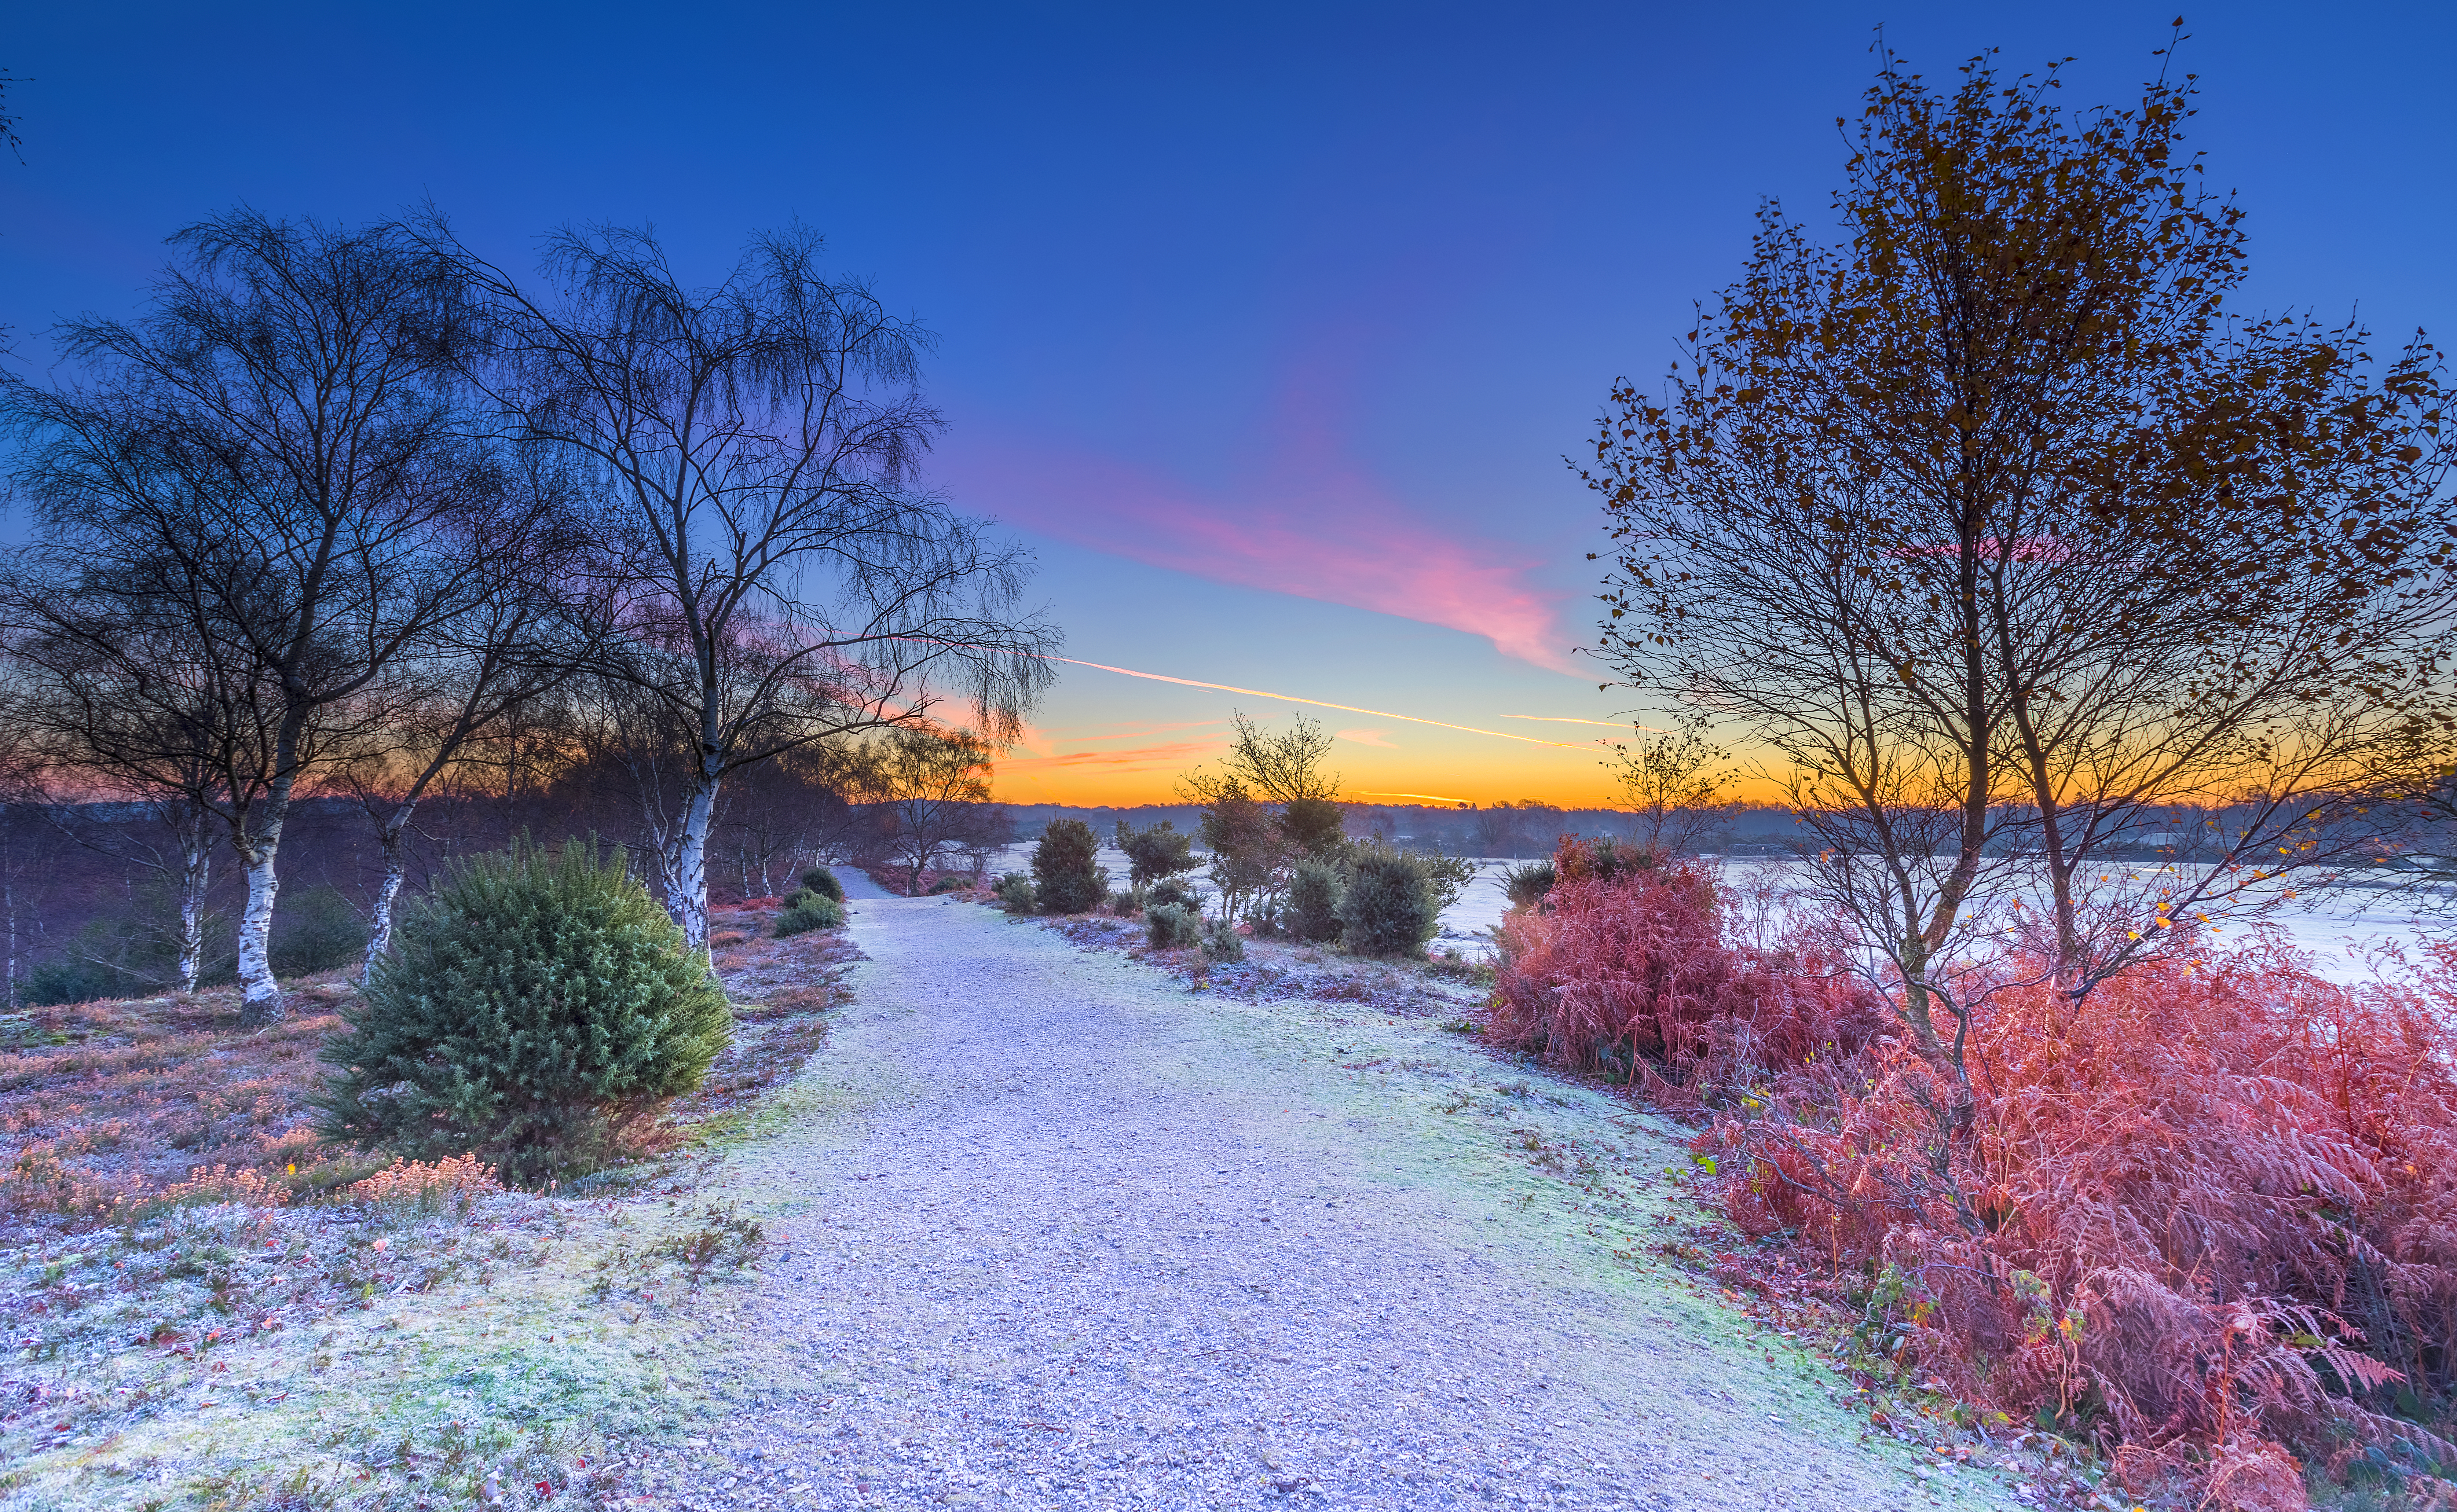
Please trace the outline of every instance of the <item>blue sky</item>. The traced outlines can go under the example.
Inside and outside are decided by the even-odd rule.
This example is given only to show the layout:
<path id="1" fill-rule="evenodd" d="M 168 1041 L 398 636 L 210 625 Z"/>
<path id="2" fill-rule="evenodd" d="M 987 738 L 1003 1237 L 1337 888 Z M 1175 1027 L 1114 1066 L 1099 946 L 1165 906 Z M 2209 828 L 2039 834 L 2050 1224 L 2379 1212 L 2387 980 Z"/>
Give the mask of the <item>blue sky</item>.
<path id="1" fill-rule="evenodd" d="M 2069 102 L 2130 101 L 2174 12 L 2137 6 L 1066 7 L 600 6 L 15 7 L 0 25 L 0 66 L 18 75 L 27 166 L 0 162 L 0 308 L 24 371 L 47 361 L 41 328 L 65 312 L 133 310 L 170 230 L 226 205 L 353 220 L 432 196 L 473 243 L 519 264 L 537 232 L 564 221 L 653 222 L 685 266 L 720 274 L 751 229 L 799 219 L 828 235 L 834 262 L 941 333 L 929 382 L 951 422 L 933 480 L 1040 547 L 1043 587 L 1084 660 L 1565 742 L 1543 746 L 1327 709 L 1352 788 L 1468 798 L 1603 799 L 1588 726 L 1512 718 L 1609 719 L 1632 703 L 1567 651 L 1591 635 L 1595 510 L 1566 467 L 1614 376 L 1659 371 L 1691 303 L 1731 276 L 1763 196 L 1817 220 L 1846 155 L 1834 125 L 1869 80 L 1872 28 L 1931 75 L 1992 45 L 2023 68 L 2071 55 Z M 2185 59 L 2205 91 L 2192 138 L 2252 214 L 2255 307 L 2361 313 L 2385 334 L 2448 326 L 2455 137 L 2445 72 L 2457 20 L 2447 7 L 2237 7 L 2192 15 Z M 1273 701 L 1071 667 L 1000 784 L 1012 799 L 1149 799 L 1214 745 L 1230 707 L 1285 718 Z"/>

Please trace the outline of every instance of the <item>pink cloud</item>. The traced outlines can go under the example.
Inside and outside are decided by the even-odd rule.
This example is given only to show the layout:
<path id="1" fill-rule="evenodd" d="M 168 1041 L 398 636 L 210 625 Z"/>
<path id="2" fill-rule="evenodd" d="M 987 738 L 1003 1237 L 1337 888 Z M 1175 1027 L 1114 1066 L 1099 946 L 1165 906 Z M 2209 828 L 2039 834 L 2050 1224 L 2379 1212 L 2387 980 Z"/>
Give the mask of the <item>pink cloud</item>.
<path id="1" fill-rule="evenodd" d="M 1336 738 L 1360 745 L 1389 748 L 1397 748 L 1387 737 L 1388 732 L 1380 729 L 1345 729 L 1335 732 Z"/>
<path id="2" fill-rule="evenodd" d="M 1178 742 L 1116 750 L 1094 750 L 1001 760 L 995 764 L 997 772 L 1017 774 L 1090 767 L 1137 771 L 1160 765 L 1183 765 L 1188 761 L 1216 754 L 1226 743 L 1218 740 Z"/>
<path id="3" fill-rule="evenodd" d="M 1482 636 L 1505 655 L 1554 670 L 1572 670 L 1559 612 L 1567 594 L 1539 586 L 1528 575 L 1539 562 L 1520 547 L 1433 530 L 1373 481 L 1349 466 L 1314 470 L 1288 483 L 1214 496 L 1108 457 L 1021 444 L 969 447 L 951 466 L 960 499 L 1009 522 L 1074 543 L 1217 582 L 1353 606 Z"/>

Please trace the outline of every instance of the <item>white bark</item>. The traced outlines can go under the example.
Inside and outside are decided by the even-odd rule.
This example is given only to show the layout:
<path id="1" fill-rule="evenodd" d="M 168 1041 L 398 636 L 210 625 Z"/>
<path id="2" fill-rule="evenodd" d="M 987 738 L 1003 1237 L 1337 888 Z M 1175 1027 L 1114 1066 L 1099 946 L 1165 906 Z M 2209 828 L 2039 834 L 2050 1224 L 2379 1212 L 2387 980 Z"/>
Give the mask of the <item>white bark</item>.
<path id="1" fill-rule="evenodd" d="M 180 929 L 177 971 L 180 991 L 192 994 L 198 986 L 204 945 L 205 897 L 210 876 L 211 848 L 200 823 L 183 840 L 180 907 Z"/>
<path id="2" fill-rule="evenodd" d="M 259 841 L 247 856 L 248 897 L 238 934 L 237 970 L 242 991 L 241 1023 L 250 1028 L 279 1022 L 285 1015 L 285 1006 L 269 962 L 269 936 L 279 885 L 275 863 L 279 841 L 269 836 Z"/>
<path id="3" fill-rule="evenodd" d="M 672 843 L 672 858 L 668 868 L 671 902 L 690 948 L 704 949 L 708 936 L 708 895 L 706 874 L 706 850 L 721 778 L 708 774 L 693 786 Z"/>
<path id="4" fill-rule="evenodd" d="M 372 908 L 370 935 L 361 973 L 361 982 L 370 978 L 377 964 L 389 949 L 393 929 L 394 907 L 405 876 L 405 857 L 399 830 L 388 829 L 383 836 L 384 871 Z"/>

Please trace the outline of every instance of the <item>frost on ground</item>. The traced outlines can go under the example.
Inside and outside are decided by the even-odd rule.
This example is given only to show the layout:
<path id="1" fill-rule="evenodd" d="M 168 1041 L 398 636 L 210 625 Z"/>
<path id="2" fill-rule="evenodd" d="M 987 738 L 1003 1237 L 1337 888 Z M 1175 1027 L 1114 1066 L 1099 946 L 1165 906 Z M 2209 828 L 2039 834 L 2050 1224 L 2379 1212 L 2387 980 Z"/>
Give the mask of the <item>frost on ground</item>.
<path id="1" fill-rule="evenodd" d="M 312 1012 L 255 1034 L 236 1030 L 226 994 L 45 1011 L 0 1067 L 0 1512 L 40 1507 L 250 1508 L 590 1505 L 625 1499 L 629 1461 L 696 1421 L 704 1400 L 687 1337 L 706 1297 L 736 1283 L 761 1247 L 757 1220 L 693 1194 L 699 1168 L 757 1128 L 774 1090 L 820 1047 L 851 948 L 836 934 L 768 939 L 771 909 L 720 912 L 715 955 L 741 1021 L 735 1043 L 662 1134 L 663 1154 L 547 1195 L 433 1188 L 363 1201 L 343 1184 L 382 1164 L 318 1145 L 308 1129 L 315 1043 L 340 1020 Z M 327 1010 L 350 990 L 328 981 L 301 997 Z M 207 1174 L 177 1179 L 201 1155 Z"/>
<path id="2" fill-rule="evenodd" d="M 772 1135 L 738 1146 L 704 1194 L 758 1218 L 775 1248 L 763 1275 L 712 1295 L 694 1353 L 717 1417 L 676 1453 L 639 1467 L 632 1489 L 655 1506 L 1239 1507 L 1259 1505 L 1880 1508 L 2015 1504 L 1997 1478 L 1864 1437 L 1848 1380 L 1739 1316 L 1662 1251 L 1673 1231 L 1701 1225 L 1666 1177 L 1687 1159 L 1672 1131 L 1600 1093 L 1517 1073 L 1446 1028 L 1435 1004 L 1218 990 L 952 899 L 859 899 L 853 931 L 867 954 L 825 1057 L 783 1093 Z"/>

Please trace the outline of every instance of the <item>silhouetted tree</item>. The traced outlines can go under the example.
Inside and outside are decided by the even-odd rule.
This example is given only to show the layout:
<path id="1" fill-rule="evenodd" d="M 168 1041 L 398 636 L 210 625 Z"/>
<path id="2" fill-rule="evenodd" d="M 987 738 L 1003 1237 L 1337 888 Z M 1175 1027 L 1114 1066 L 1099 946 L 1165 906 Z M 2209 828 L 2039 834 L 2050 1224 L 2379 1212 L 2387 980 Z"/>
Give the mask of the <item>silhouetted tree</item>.
<path id="1" fill-rule="evenodd" d="M 92 379 L 46 391 L 10 379 L 0 401 L 29 445 L 22 478 L 37 508 L 36 569 L 52 585 L 143 609 L 137 628 L 173 638 L 205 658 L 209 715 L 231 723 L 212 743 L 228 760 L 212 801 L 248 874 L 237 957 L 246 1022 L 271 1022 L 284 1011 L 267 951 L 282 828 L 300 783 L 364 735 L 353 704 L 483 589 L 486 548 L 507 531 L 487 454 L 472 438 L 451 385 L 458 325 L 455 274 L 390 227 L 347 230 L 235 211 L 176 234 L 176 258 L 156 282 L 151 312 L 134 324 L 84 317 L 62 325 L 62 349 Z M 47 633 L 72 637 L 132 686 L 161 675 L 139 664 L 146 642 L 107 619 L 66 612 L 49 617 Z"/>
<path id="2" fill-rule="evenodd" d="M 721 284 L 689 287 L 646 232 L 559 232 L 547 239 L 546 296 L 465 249 L 438 219 L 426 226 L 427 244 L 475 288 L 487 322 L 485 354 L 468 368 L 527 439 L 558 447 L 592 473 L 610 507 L 601 534 L 622 549 L 610 581 L 616 645 L 603 671 L 661 709 L 667 738 L 680 742 L 673 807 L 650 815 L 668 898 L 694 946 L 706 941 L 706 848 L 728 775 L 796 748 L 896 725 L 925 724 L 950 686 L 967 701 L 990 740 L 1007 739 L 1046 681 L 1057 631 L 1021 603 L 1029 559 L 915 485 L 915 470 L 940 422 L 917 387 L 926 333 L 888 313 L 862 284 L 822 276 L 817 237 L 799 232 L 761 237 Z"/>

